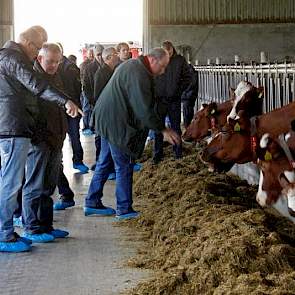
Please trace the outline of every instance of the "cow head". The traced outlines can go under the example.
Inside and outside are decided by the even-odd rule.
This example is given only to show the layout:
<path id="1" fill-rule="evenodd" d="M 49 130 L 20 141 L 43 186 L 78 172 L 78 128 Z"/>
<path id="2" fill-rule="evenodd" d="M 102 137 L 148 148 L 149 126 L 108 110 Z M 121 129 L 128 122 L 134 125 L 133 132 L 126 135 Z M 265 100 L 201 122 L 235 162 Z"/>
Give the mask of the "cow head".
<path id="1" fill-rule="evenodd" d="M 209 104 L 203 104 L 199 111 L 197 111 L 191 123 L 188 127 L 184 133 L 182 137 L 184 141 L 188 141 L 189 142 L 194 141 L 198 141 L 212 134 L 216 128 L 217 123 L 218 107 L 217 103 L 213 102 Z"/>
<path id="2" fill-rule="evenodd" d="M 259 87 L 257 88 L 254 86 L 249 82 L 241 81 L 238 85 L 235 91 L 235 97 L 233 107 L 229 114 L 227 118 L 229 121 L 229 118 L 234 119 L 239 111 L 244 110 L 249 118 L 255 116 L 260 115 L 262 114 L 263 104 L 263 99 L 264 89 L 263 87 Z"/>
<path id="3" fill-rule="evenodd" d="M 257 202 L 262 206 L 272 206 L 283 215 L 294 221 L 294 219 L 289 217 L 295 216 L 295 174 L 292 166 L 281 145 L 277 140 L 270 137 L 269 134 L 264 134 L 261 139 L 257 154 L 258 156 L 258 165 L 260 168 L 260 173 L 259 188 L 256 197 Z M 295 136 L 293 135 L 291 139 L 288 143 L 291 149 L 294 147 Z"/>
<path id="4" fill-rule="evenodd" d="M 251 123 L 249 118 L 245 116 L 243 111 L 239 113 L 239 118 L 234 120 L 229 118 L 229 122 L 223 126 L 221 131 L 214 137 L 207 147 L 203 149 L 201 156 L 202 161 L 208 164 L 212 168 L 217 171 L 227 171 L 236 163 L 245 163 L 251 161 L 253 158 L 253 148 L 251 144 Z"/>

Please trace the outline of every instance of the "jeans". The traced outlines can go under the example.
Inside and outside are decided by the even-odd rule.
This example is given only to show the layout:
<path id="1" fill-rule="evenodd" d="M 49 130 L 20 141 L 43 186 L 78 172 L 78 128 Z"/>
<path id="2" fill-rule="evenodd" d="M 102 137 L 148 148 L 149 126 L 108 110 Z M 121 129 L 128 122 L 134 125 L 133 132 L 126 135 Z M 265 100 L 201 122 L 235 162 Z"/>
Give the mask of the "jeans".
<path id="1" fill-rule="evenodd" d="M 116 211 L 117 215 L 125 214 L 129 212 L 133 211 L 132 206 L 132 192 L 133 170 L 134 162 L 129 155 L 126 154 L 103 138 L 101 138 L 101 150 L 98 162 L 95 169 L 93 177 L 91 181 L 88 193 L 85 200 L 85 207 L 99 208 L 102 204 L 101 200 L 103 196 L 103 189 L 104 185 L 107 180 L 109 173 L 112 172 L 112 163 L 114 162 L 115 166 L 116 176 L 116 189 L 115 193 L 116 197 L 117 209 Z"/>
<path id="2" fill-rule="evenodd" d="M 171 128 L 181 136 L 181 130 L 180 126 L 181 122 L 181 102 L 179 101 L 171 102 L 167 105 L 167 112 L 166 114 L 162 114 L 162 120 L 164 124 L 165 123 L 165 119 L 167 113 L 169 118 Z M 157 133 L 156 131 L 155 135 L 154 152 L 154 158 L 158 158 L 159 159 L 163 158 L 163 137 L 162 133 Z M 176 158 L 181 158 L 182 156 L 182 145 L 181 143 L 178 145 L 173 145 L 173 149 Z"/>
<path id="3" fill-rule="evenodd" d="M 0 241 L 8 241 L 14 237 L 13 215 L 18 206 L 17 197 L 18 193 L 21 189 L 23 181 L 28 152 L 30 147 L 30 138 L 14 137 L 16 138 L 0 138 L 1 171 L 0 180 Z"/>
<path id="4" fill-rule="evenodd" d="M 83 119 L 83 123 L 84 129 L 90 129 L 90 125 L 89 125 L 92 112 L 91 107 L 89 103 L 88 99 L 83 91 L 81 93 L 80 99 L 82 107 L 83 112 L 84 114 Z"/>
<path id="5" fill-rule="evenodd" d="M 80 120 L 80 116 L 73 118 L 69 116 L 67 116 L 68 122 L 68 134 L 71 142 L 73 153 L 73 155 L 72 160 L 74 164 L 81 164 L 83 161 L 83 150 L 80 139 L 79 126 Z"/>
<path id="6" fill-rule="evenodd" d="M 30 149 L 28 154 L 25 181 L 23 188 L 23 201 L 22 212 L 23 220 L 25 231 L 32 233 L 38 233 L 43 231 L 42 226 L 40 222 L 40 207 L 42 209 L 42 205 L 47 204 L 48 197 L 45 193 L 45 180 L 46 170 L 50 153 L 50 147 L 44 142 L 34 145 L 30 144 Z"/>

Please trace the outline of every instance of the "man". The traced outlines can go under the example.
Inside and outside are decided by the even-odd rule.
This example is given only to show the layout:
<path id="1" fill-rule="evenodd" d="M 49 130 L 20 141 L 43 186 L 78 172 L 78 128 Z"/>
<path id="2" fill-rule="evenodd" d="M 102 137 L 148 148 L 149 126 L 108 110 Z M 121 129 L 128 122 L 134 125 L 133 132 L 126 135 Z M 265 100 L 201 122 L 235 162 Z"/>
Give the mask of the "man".
<path id="1" fill-rule="evenodd" d="M 23 220 L 25 231 L 23 236 L 37 243 L 51 242 L 56 238 L 62 238 L 68 236 L 68 232 L 53 228 L 53 203 L 51 196 L 55 189 L 60 172 L 59 170 L 61 165 L 63 143 L 67 129 L 66 113 L 56 105 L 50 102 L 38 100 L 39 114 L 36 121 L 36 129 L 28 155 L 26 175 L 26 181 L 23 190 Z M 57 44 L 50 44 L 44 43 L 38 57 L 38 62 L 35 62 L 34 69 L 41 74 L 44 79 L 61 89 L 63 86 L 59 77 L 55 75 L 62 57 L 61 50 Z"/>
<path id="2" fill-rule="evenodd" d="M 93 49 L 94 53 L 94 60 L 87 65 L 86 65 L 84 73 L 84 80 L 82 80 L 84 98 L 86 101 L 85 103 L 90 105 L 86 107 L 89 109 L 88 115 L 89 119 L 90 119 L 93 107 L 94 107 L 94 76 L 96 72 L 103 64 L 102 53 L 104 48 L 101 44 L 96 44 Z M 86 129 L 83 133 L 85 135 L 89 135 L 93 133 Z M 87 122 L 89 128 L 89 121 L 88 123 Z"/>
<path id="3" fill-rule="evenodd" d="M 81 89 L 80 70 L 76 65 L 69 61 L 67 57 L 63 56 L 61 63 L 59 65 L 58 71 L 62 81 L 64 88 L 66 94 L 73 98 L 74 102 L 79 106 L 81 105 L 80 98 L 81 93 Z M 84 151 L 83 150 L 80 139 L 80 123 L 81 115 L 75 118 L 67 117 L 68 123 L 68 133 L 73 151 L 73 155 L 72 159 L 73 163 L 73 168 L 80 170 L 81 173 L 87 173 L 89 169 L 83 162 Z M 57 43 L 60 47 L 63 53 L 63 48 L 61 44 Z"/>
<path id="4" fill-rule="evenodd" d="M 173 44 L 169 41 L 163 41 L 162 47 L 169 52 L 170 60 L 165 73 L 155 79 L 155 95 L 159 101 L 163 104 L 161 117 L 164 124 L 167 115 L 168 115 L 171 126 L 171 128 L 181 136 L 181 130 L 180 126 L 181 122 L 181 94 L 189 85 L 191 81 L 191 75 L 188 64 L 183 56 L 177 54 Z M 163 136 L 160 132 L 155 134 L 154 151 L 154 155 L 153 160 L 156 165 L 163 159 Z M 180 144 L 172 146 L 175 154 L 175 158 L 178 159 L 182 157 L 182 145 Z"/>
<path id="5" fill-rule="evenodd" d="M 80 69 L 80 74 L 82 86 L 82 90 L 80 99 L 81 101 L 82 109 L 84 114 L 83 119 L 83 125 L 82 134 L 86 136 L 92 135 L 93 133 L 89 125 L 91 114 L 91 109 L 87 98 L 85 94 L 85 87 L 84 83 L 85 79 L 85 72 L 87 65 L 94 61 L 94 53 L 93 48 L 89 48 L 87 52 L 87 55 L 85 60 L 81 63 L 79 67 Z"/>
<path id="6" fill-rule="evenodd" d="M 85 215 L 95 214 L 102 215 L 112 215 L 116 213 L 118 219 L 134 218 L 139 215 L 132 207 L 132 184 L 134 160 L 142 155 L 149 128 L 162 133 L 170 143 L 175 144 L 180 142 L 179 136 L 174 131 L 166 128 L 155 112 L 155 100 L 153 94 L 153 77 L 164 73 L 166 67 L 169 61 L 169 56 L 166 50 L 157 47 L 146 56 L 142 56 L 137 59 L 131 59 L 123 63 L 115 72 L 103 90 L 95 106 L 93 113 L 96 131 L 101 137 L 101 150 L 99 159 L 85 201 L 85 205 L 84 209 Z M 103 187 L 108 177 L 111 168 L 112 158 L 115 164 L 116 176 L 116 191 L 117 209 L 116 211 L 103 205 L 101 200 L 103 195 Z"/>
<path id="7" fill-rule="evenodd" d="M 127 44 L 128 43 L 122 42 L 118 44 L 116 48 L 117 51 L 119 56 L 119 64 L 123 63 L 123 62 L 128 60 L 129 58 L 130 60 L 130 56 L 129 45 Z"/>
<path id="8" fill-rule="evenodd" d="M 103 62 L 104 62 L 102 66 L 97 70 L 94 76 L 94 104 L 95 104 L 99 97 L 99 96 L 114 72 L 115 67 L 118 65 L 119 61 L 118 55 L 116 49 L 112 47 L 111 47 L 104 49 L 102 53 Z M 101 139 L 100 135 L 96 134 L 95 138 L 96 154 L 96 161 L 98 160 L 100 152 L 101 146 Z M 109 179 L 115 179 L 114 168 L 113 169 L 113 170 L 110 174 Z M 96 162 L 91 168 L 91 170 L 95 170 L 96 164 Z"/>
<path id="9" fill-rule="evenodd" d="M 33 70 L 32 63 L 36 58 L 42 46 L 43 42 L 42 36 L 35 30 L 31 28 L 20 34 L 18 43 L 9 40 L 0 51 L 0 145 L 1 167 L 0 192 L 0 251 L 7 252 L 20 252 L 31 250 L 30 240 L 23 238 L 19 238 L 14 231 L 13 224 L 13 214 L 17 206 L 17 195 L 22 186 L 26 162 L 31 140 L 35 130 L 35 122 L 38 112 L 37 100 L 36 96 L 49 101 L 56 103 L 65 108 L 70 116 L 76 117 L 80 110 L 65 94 L 53 87 L 46 81 L 40 78 Z"/>

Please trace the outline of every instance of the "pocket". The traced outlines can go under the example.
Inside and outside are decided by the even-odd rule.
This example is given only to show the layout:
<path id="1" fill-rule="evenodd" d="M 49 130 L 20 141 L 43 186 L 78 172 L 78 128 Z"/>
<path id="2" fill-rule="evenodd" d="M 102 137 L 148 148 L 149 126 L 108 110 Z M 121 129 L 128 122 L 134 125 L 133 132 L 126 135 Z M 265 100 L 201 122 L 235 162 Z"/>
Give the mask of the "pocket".
<path id="1" fill-rule="evenodd" d="M 1 160 L 1 167 L 4 168 L 6 164 L 10 157 L 13 146 L 13 139 L 11 138 L 7 139 L 1 139 L 0 142 Z"/>

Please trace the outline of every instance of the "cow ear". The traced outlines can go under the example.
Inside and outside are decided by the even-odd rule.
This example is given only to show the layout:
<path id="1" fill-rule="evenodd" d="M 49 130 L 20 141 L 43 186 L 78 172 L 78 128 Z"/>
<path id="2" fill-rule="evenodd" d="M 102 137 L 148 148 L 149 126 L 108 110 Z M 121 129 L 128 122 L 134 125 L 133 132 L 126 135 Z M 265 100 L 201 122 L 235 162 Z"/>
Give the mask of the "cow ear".
<path id="1" fill-rule="evenodd" d="M 235 89 L 234 88 L 230 88 L 229 91 L 229 93 L 230 99 L 234 100 L 235 98 Z"/>
<path id="2" fill-rule="evenodd" d="M 286 177 L 284 173 L 281 173 L 278 177 L 278 179 L 280 183 L 283 188 L 287 187 L 290 183 Z"/>
<path id="3" fill-rule="evenodd" d="M 208 104 L 204 103 L 202 105 L 203 109 L 204 108 L 208 107 Z"/>

